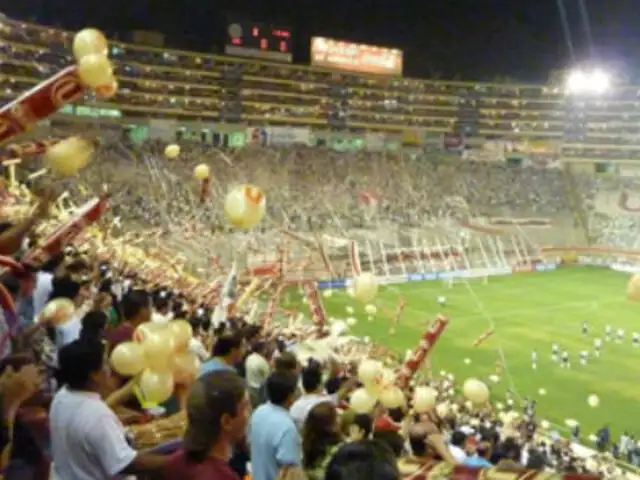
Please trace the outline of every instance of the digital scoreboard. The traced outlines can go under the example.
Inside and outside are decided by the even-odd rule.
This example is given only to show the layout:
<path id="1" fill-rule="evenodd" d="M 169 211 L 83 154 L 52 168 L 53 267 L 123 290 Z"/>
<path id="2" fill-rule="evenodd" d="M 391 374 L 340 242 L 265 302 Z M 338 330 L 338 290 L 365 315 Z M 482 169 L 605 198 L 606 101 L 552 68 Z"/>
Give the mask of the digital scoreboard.
<path id="1" fill-rule="evenodd" d="M 251 57 L 283 62 L 291 63 L 293 59 L 292 52 L 292 37 L 290 28 L 276 27 L 263 24 L 250 22 L 233 22 L 228 25 L 225 53 L 229 55 Z"/>

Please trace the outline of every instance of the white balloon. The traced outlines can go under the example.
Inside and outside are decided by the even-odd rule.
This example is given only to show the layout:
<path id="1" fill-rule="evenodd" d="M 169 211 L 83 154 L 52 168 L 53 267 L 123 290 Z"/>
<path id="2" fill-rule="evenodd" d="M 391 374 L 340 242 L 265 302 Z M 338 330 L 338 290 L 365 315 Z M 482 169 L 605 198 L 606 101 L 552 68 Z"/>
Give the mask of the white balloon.
<path id="1" fill-rule="evenodd" d="M 323 297 L 325 298 L 329 298 L 333 295 L 333 291 L 330 289 L 328 289 L 323 291 Z"/>
<path id="2" fill-rule="evenodd" d="M 500 377 L 497 375 L 491 375 L 490 377 L 489 375 L 489 380 L 494 383 L 499 383 L 500 381 Z"/>
<path id="3" fill-rule="evenodd" d="M 545 388 L 540 388 L 538 391 L 539 395 L 543 396 L 547 393 Z"/>
<path id="4" fill-rule="evenodd" d="M 550 427 L 550 422 L 546 420 L 541 420 L 540 425 L 543 429 L 549 429 Z"/>
<path id="5" fill-rule="evenodd" d="M 405 406 L 406 402 L 405 397 L 401 389 L 396 386 L 392 385 L 382 389 L 379 398 L 380 402 L 387 408 L 391 409 L 395 408 L 399 408 Z"/>
<path id="6" fill-rule="evenodd" d="M 466 365 L 470 365 L 471 363 L 471 359 L 467 358 L 466 359 L 465 357 L 464 362 Z"/>
<path id="7" fill-rule="evenodd" d="M 470 378 L 465 381 L 463 387 L 463 393 L 466 398 L 473 403 L 478 404 L 486 403 L 489 398 L 489 390 L 485 383 L 479 380 L 474 378 Z"/>
<path id="8" fill-rule="evenodd" d="M 358 378 L 362 384 L 366 386 L 375 383 L 376 380 L 382 373 L 383 368 L 380 362 L 369 359 L 365 359 L 359 364 L 358 369 Z"/>
<path id="9" fill-rule="evenodd" d="M 228 220 L 235 226 L 239 228 L 250 228 L 258 224 L 265 215 L 266 205 L 265 197 L 261 189 L 252 185 L 246 184 L 234 188 L 228 193 L 225 200 L 224 209 Z"/>
<path id="10" fill-rule="evenodd" d="M 353 307 L 349 306 L 347 306 L 346 305 L 345 310 L 348 315 L 352 315 L 354 314 L 354 310 Z"/>
<path id="11" fill-rule="evenodd" d="M 181 151 L 180 146 L 176 144 L 171 144 L 167 146 L 166 146 L 164 151 L 164 155 L 169 159 L 173 159 L 179 156 Z"/>
<path id="12" fill-rule="evenodd" d="M 348 317 L 346 320 L 347 325 L 351 327 L 356 325 L 357 323 L 357 319 L 353 317 Z"/>
<path id="13" fill-rule="evenodd" d="M 417 387 L 414 392 L 413 403 L 414 410 L 418 413 L 423 413 L 427 412 L 431 410 L 435 407 L 437 399 L 437 391 L 433 388 L 422 386 L 424 387 Z"/>
<path id="14" fill-rule="evenodd" d="M 361 302 L 366 303 L 374 299 L 378 291 L 378 281 L 374 274 L 366 272 L 355 277 L 353 289 L 354 289 L 354 297 Z"/>
<path id="15" fill-rule="evenodd" d="M 352 393 L 349 401 L 351 409 L 360 414 L 364 414 L 371 413 L 376 404 L 377 399 L 373 396 L 364 388 L 359 388 Z"/>
<path id="16" fill-rule="evenodd" d="M 367 304 L 365 307 L 365 313 L 366 313 L 371 316 L 376 315 L 377 311 L 377 307 L 375 305 L 371 304 Z"/>
<path id="17" fill-rule="evenodd" d="M 600 402 L 600 400 L 598 396 L 594 394 L 593 394 L 588 397 L 587 402 L 590 407 L 595 408 L 599 406 Z"/>

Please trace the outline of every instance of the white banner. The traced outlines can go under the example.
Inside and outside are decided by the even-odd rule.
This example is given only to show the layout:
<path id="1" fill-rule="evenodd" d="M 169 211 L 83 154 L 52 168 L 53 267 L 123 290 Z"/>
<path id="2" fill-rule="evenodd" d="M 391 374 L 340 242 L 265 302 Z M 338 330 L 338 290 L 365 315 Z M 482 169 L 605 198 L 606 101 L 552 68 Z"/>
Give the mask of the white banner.
<path id="1" fill-rule="evenodd" d="M 247 139 L 249 143 L 262 146 L 282 146 L 299 145 L 312 146 L 312 136 L 310 128 L 288 127 L 269 127 L 261 128 L 253 127 L 247 129 Z"/>

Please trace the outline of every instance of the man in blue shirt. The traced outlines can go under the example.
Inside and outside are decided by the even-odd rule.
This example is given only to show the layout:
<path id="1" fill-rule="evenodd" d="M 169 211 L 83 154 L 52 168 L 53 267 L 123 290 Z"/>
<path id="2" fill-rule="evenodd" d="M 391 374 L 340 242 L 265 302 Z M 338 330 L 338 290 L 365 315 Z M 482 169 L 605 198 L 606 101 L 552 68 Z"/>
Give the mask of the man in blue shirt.
<path id="1" fill-rule="evenodd" d="M 467 457 L 464 461 L 463 464 L 467 466 L 474 467 L 484 467 L 488 468 L 493 466 L 488 460 L 491 455 L 491 449 L 489 444 L 482 442 L 477 445 L 475 455 Z"/>
<path id="2" fill-rule="evenodd" d="M 286 474 L 301 473 L 302 456 L 301 440 L 296 426 L 289 413 L 289 409 L 297 397 L 298 377 L 293 373 L 276 371 L 269 376 L 266 382 L 266 391 L 269 402 L 258 407 L 251 417 L 249 429 L 251 466 L 252 466 L 252 480 L 275 480 L 279 478 L 286 478 Z"/>
<path id="3" fill-rule="evenodd" d="M 201 365 L 200 372 L 200 376 L 214 371 L 227 370 L 235 371 L 235 365 L 243 359 L 246 345 L 244 339 L 240 333 L 225 333 L 218 338 L 213 348 L 211 359 Z"/>

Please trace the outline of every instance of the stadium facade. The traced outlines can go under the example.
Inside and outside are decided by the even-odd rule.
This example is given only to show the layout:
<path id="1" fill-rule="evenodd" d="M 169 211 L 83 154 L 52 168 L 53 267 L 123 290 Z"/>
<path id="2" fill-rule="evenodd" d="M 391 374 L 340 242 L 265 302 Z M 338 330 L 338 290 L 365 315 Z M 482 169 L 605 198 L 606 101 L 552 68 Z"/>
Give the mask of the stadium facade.
<path id="1" fill-rule="evenodd" d="M 194 140 L 233 148 L 251 143 L 270 144 L 303 143 L 347 150 L 370 149 L 393 150 L 403 149 L 464 151 L 479 158 L 498 159 L 519 163 L 524 160 L 549 166 L 551 162 L 570 162 L 580 170 L 592 173 L 615 171 L 621 164 L 627 168 L 640 158 L 640 146 L 636 140 L 640 130 L 640 90 L 635 87 L 617 87 L 612 93 L 596 98 L 567 97 L 560 85 L 534 85 L 413 79 L 395 75 L 365 74 L 320 67 L 313 67 L 112 42 L 110 53 L 117 65 L 119 92 L 109 103 L 86 97 L 82 103 L 68 107 L 52 121 L 55 126 L 95 118 L 118 129 L 124 126 L 134 142 L 157 136 L 167 140 Z M 70 55 L 71 32 L 3 18 L 0 22 L 0 35 L 4 59 L 0 69 L 0 93 L 4 102 L 26 90 L 61 67 L 72 62 Z"/>

